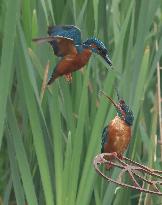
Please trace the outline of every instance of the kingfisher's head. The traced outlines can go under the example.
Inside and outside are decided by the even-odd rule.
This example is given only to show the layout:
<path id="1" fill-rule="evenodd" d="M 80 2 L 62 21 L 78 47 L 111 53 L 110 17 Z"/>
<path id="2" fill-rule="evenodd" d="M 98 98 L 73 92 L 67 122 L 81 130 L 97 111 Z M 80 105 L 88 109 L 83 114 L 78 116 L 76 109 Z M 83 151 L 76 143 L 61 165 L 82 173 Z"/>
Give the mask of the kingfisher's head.
<path id="1" fill-rule="evenodd" d="M 93 52 L 99 55 L 111 66 L 112 66 L 112 63 L 109 57 L 107 48 L 105 46 L 103 42 L 98 39 L 94 37 L 90 38 L 84 42 L 83 41 L 83 46 L 84 48 L 88 48 L 92 50 L 92 52 Z"/>
<path id="2" fill-rule="evenodd" d="M 123 120 L 130 126 L 132 126 L 133 125 L 134 117 L 133 113 L 131 109 L 129 107 L 125 102 L 123 99 L 119 99 L 119 101 L 120 102 L 116 103 L 108 96 L 102 91 L 99 92 L 103 95 L 113 104 L 117 111 L 118 116 Z"/>
<path id="3" fill-rule="evenodd" d="M 120 99 L 116 107 L 117 112 L 119 117 L 125 121 L 130 127 L 133 123 L 134 118 L 133 113 L 131 109 L 129 107 L 125 102 L 122 98 L 121 101 Z"/>

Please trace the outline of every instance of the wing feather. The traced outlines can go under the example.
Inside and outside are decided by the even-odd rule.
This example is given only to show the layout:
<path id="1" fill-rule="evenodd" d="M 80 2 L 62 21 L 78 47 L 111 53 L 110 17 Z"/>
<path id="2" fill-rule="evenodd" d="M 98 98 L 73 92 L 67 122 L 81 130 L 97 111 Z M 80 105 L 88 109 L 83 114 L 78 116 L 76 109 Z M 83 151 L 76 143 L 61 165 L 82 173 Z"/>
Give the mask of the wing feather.
<path id="1" fill-rule="evenodd" d="M 50 27 L 48 28 L 48 32 L 49 36 L 48 37 L 36 38 L 32 40 L 35 42 L 39 43 L 49 42 L 53 49 L 55 55 L 59 57 L 63 57 L 67 55 L 75 55 L 78 53 L 76 48 L 75 45 L 77 45 L 81 44 L 81 34 L 80 30 L 76 27 L 72 25 L 65 25 L 63 26 L 56 26 Z"/>
<path id="2" fill-rule="evenodd" d="M 74 43 L 74 45 L 80 45 L 82 43 L 81 40 L 81 31 L 76 26 L 70 25 L 66 25 L 62 26 L 58 26 L 48 27 L 48 32 L 49 36 L 53 36 L 62 37 L 73 41 Z"/>
<path id="3" fill-rule="evenodd" d="M 103 129 L 102 136 L 101 149 L 101 153 L 105 152 L 104 151 L 104 147 L 105 143 L 108 143 L 108 126 L 107 126 Z"/>

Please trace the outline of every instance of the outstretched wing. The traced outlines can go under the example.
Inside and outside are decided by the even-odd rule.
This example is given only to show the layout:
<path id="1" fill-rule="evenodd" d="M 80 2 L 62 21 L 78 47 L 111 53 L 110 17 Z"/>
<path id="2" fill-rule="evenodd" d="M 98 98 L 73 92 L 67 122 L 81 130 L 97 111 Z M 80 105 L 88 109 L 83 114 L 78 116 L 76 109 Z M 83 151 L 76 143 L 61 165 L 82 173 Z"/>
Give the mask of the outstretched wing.
<path id="1" fill-rule="evenodd" d="M 49 37 L 53 37 L 57 39 L 57 41 L 50 41 L 50 43 L 54 51 L 55 55 L 62 57 L 68 54 L 77 54 L 77 50 L 75 46 L 76 45 L 80 45 L 81 43 L 81 34 L 80 30 L 76 27 L 72 25 L 66 25 L 62 26 L 58 26 L 48 27 L 48 31 Z"/>
<path id="2" fill-rule="evenodd" d="M 73 54 L 77 54 L 77 50 L 75 46 L 81 44 L 81 35 L 80 30 L 76 27 L 71 25 L 69 26 L 58 26 L 50 27 L 48 28 L 48 32 L 49 36 L 47 37 L 40 38 L 34 39 L 32 40 L 38 43 L 40 43 L 49 42 L 51 45 L 53 49 L 55 55 L 59 57 L 62 57 L 69 54 L 71 55 Z"/>
<path id="3" fill-rule="evenodd" d="M 76 49 L 72 40 L 61 37 L 56 37 L 51 36 L 47 37 L 44 37 L 31 39 L 34 40 L 32 41 L 40 44 L 42 43 L 49 42 L 51 45 L 53 49 L 55 55 L 59 57 L 62 57 L 69 54 L 77 54 L 77 49 Z"/>
<path id="4" fill-rule="evenodd" d="M 102 136 L 101 149 L 101 153 L 105 152 L 104 151 L 104 147 L 105 143 L 109 142 L 107 141 L 108 139 L 108 126 L 107 126 L 103 129 Z"/>
<path id="5" fill-rule="evenodd" d="M 58 26 L 48 27 L 48 32 L 49 36 L 58 37 L 62 37 L 73 41 L 74 43 L 74 45 L 80 45 L 81 43 L 81 33 L 79 29 L 75 26 L 71 25 L 66 25 L 62 26 Z"/>

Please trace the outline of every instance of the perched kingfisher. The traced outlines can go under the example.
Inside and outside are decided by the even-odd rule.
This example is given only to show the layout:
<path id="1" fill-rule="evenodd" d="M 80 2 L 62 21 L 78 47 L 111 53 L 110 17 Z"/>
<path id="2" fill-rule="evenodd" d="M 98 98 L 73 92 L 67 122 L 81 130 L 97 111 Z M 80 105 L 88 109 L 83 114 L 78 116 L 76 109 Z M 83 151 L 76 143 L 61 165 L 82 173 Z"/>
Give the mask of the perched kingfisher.
<path id="1" fill-rule="evenodd" d="M 115 107 L 117 111 L 117 115 L 115 117 L 103 130 L 102 134 L 101 153 L 113 153 L 119 157 L 121 159 L 124 152 L 127 148 L 129 144 L 131 136 L 131 127 L 133 124 L 134 117 L 133 114 L 132 110 L 129 107 L 125 102 L 124 100 L 119 98 L 119 94 L 118 96 L 118 100 L 119 100 L 118 104 L 117 104 L 108 96 L 102 91 L 101 90 L 101 94 L 105 96 Z"/>
<path id="2" fill-rule="evenodd" d="M 112 66 L 112 62 L 109 58 L 108 51 L 103 42 L 98 39 L 94 37 L 90 38 L 82 43 L 81 37 L 81 33 L 79 29 L 75 26 L 71 25 L 65 25 L 63 26 L 57 26 L 49 27 L 48 30 L 48 37 L 45 37 L 33 39 L 33 41 L 38 43 L 49 42 L 53 49 L 55 55 L 61 58 L 57 65 L 55 67 L 49 80 L 47 84 L 49 85 L 56 79 L 60 76 L 65 75 L 66 80 L 72 80 L 72 75 L 71 73 L 80 69 L 85 65 L 87 64 L 92 53 L 94 53 L 98 54 L 111 66 Z"/>

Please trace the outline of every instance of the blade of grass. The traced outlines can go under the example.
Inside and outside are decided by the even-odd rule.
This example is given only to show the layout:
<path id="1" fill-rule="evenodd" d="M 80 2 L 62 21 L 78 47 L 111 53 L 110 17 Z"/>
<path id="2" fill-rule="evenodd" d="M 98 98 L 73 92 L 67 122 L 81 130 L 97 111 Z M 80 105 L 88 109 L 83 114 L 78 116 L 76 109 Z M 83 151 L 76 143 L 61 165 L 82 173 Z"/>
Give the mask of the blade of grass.
<path id="1" fill-rule="evenodd" d="M 64 181 L 62 180 L 63 172 L 63 141 L 64 141 L 61 134 L 61 118 L 60 114 L 58 97 L 59 97 L 58 89 L 58 85 L 56 84 L 55 83 L 55 88 L 53 91 L 52 96 L 49 96 L 49 107 L 51 122 L 52 131 L 53 135 L 54 156 L 54 163 L 55 173 L 55 177 L 56 183 L 55 181 L 56 191 L 56 203 L 59 205 L 63 204 L 63 187 Z"/>
<path id="2" fill-rule="evenodd" d="M 64 195 L 65 197 L 63 199 L 63 204 L 68 205 L 69 203 L 69 197 L 68 192 L 69 194 L 69 188 L 70 180 L 71 180 L 69 176 L 70 175 L 71 167 L 69 162 L 71 162 L 72 156 L 72 145 L 71 134 L 69 131 L 68 136 L 68 137 L 66 145 L 66 150 L 65 155 L 64 166 L 63 175 L 64 187 L 63 185 Z"/>
<path id="3" fill-rule="evenodd" d="M 25 32 L 25 34 L 26 40 L 28 45 L 30 45 L 31 41 L 31 33 L 32 29 L 31 20 L 32 16 L 31 7 L 31 1 L 25 0 L 22 3 L 22 22 L 23 28 Z"/>
<path id="4" fill-rule="evenodd" d="M 19 10 L 20 5 L 20 1 L 19 0 L 11 1 L 13 0 L 8 0 L 8 1 L 5 18 L 4 32 L 3 35 L 4 36 L 3 41 L 2 53 L 1 60 L 0 73 L 1 71 L 0 80 L 0 114 L 0 149 L 1 147 L 2 138 L 3 134 L 3 131 L 5 116 L 6 109 L 7 99 L 10 87 L 11 87 L 11 73 L 13 58 L 14 50 L 14 46 L 16 31 L 16 27 L 20 9 Z"/>
<path id="5" fill-rule="evenodd" d="M 25 191 L 26 198 L 29 204 L 33 205 L 37 205 L 38 203 L 35 191 L 30 170 L 30 168 L 26 153 L 24 148 L 21 135 L 17 124 L 15 115 L 14 114 L 13 107 L 10 101 L 9 100 L 9 105 L 7 108 L 8 117 L 7 120 L 8 126 L 10 130 L 10 135 L 8 135 L 8 137 L 12 137 L 14 142 L 14 148 L 16 153 L 16 157 L 18 161 L 18 164 L 21 175 L 22 180 L 24 189 Z"/>
<path id="6" fill-rule="evenodd" d="M 134 57 L 135 55 L 134 62 L 132 68 L 132 73 L 134 77 L 133 76 L 132 86 L 132 90 L 135 90 L 136 88 L 138 78 L 140 69 L 136 69 L 141 66 L 142 58 L 143 54 L 145 45 L 145 37 L 149 31 L 148 16 L 153 15 L 147 12 L 146 14 L 144 11 L 148 11 L 149 10 L 149 6 L 151 1 L 143 0 L 141 3 L 140 11 L 139 15 L 138 22 L 137 30 L 141 32 L 137 32 L 137 36 L 135 46 Z M 133 98 L 133 92 L 129 95 L 132 96 L 132 100 Z M 151 10 L 152 12 L 155 10 Z M 155 1 L 154 4 L 156 3 Z"/>
<path id="7" fill-rule="evenodd" d="M 49 25 L 48 14 L 47 7 L 46 9 L 46 4 L 44 0 L 41 0 L 41 4 L 44 11 L 44 13 L 46 20 L 47 25 Z"/>
<path id="8" fill-rule="evenodd" d="M 38 161 L 40 173 L 44 191 L 46 202 L 46 203 L 51 205 L 54 204 L 54 199 L 50 175 L 50 172 L 47 158 L 47 154 L 48 152 L 45 147 L 45 141 L 43 136 L 44 134 L 40 120 L 41 120 L 39 116 L 41 116 L 39 112 L 38 111 L 39 105 L 38 105 L 34 94 L 34 90 L 32 89 L 32 85 L 30 84 L 30 80 L 29 80 L 27 71 L 25 69 L 21 69 L 20 71 L 23 84 L 24 93 L 25 93 L 26 104 L 29 116 L 30 124 L 32 131 L 33 135 L 34 145 Z M 23 77 L 26 76 L 25 78 Z"/>
<path id="9" fill-rule="evenodd" d="M 3 200 L 3 205 L 8 205 L 10 200 L 9 201 L 10 197 L 10 196 L 12 188 L 12 178 L 10 177 L 6 186 L 5 189 Z"/>
<path id="10" fill-rule="evenodd" d="M 25 200 L 23 188 L 21 183 L 20 174 L 18 168 L 18 166 L 15 156 L 14 144 L 12 136 L 10 133 L 9 129 L 7 127 L 6 132 L 7 140 L 7 144 L 9 156 L 11 171 L 11 175 L 13 183 L 14 190 L 17 204 L 20 205 L 25 204 Z"/>
<path id="11" fill-rule="evenodd" d="M 73 150 L 71 165 L 71 184 L 70 182 L 71 191 L 69 192 L 70 198 L 69 204 L 76 204 L 75 200 L 76 200 L 77 189 L 78 185 L 78 181 L 80 166 L 80 164 L 82 148 L 84 149 L 83 144 L 84 130 L 85 118 L 87 109 L 86 109 L 88 102 L 88 98 L 87 94 L 88 90 L 87 91 L 88 85 L 89 73 L 89 69 L 88 67 L 85 73 L 83 86 L 82 90 L 80 103 L 78 116 L 79 116 L 77 123 L 77 125 L 74 137 Z"/>
<path id="12" fill-rule="evenodd" d="M 94 14 L 94 21 L 95 23 L 94 34 L 97 35 L 98 27 L 98 12 L 99 4 L 99 0 L 93 0 L 93 4 Z"/>

